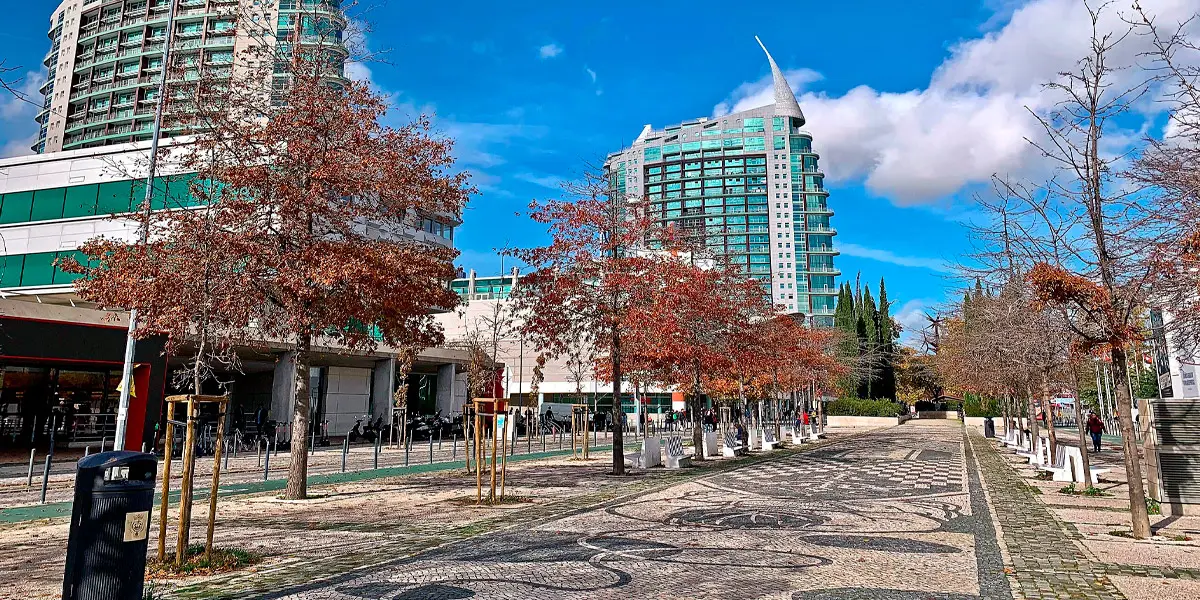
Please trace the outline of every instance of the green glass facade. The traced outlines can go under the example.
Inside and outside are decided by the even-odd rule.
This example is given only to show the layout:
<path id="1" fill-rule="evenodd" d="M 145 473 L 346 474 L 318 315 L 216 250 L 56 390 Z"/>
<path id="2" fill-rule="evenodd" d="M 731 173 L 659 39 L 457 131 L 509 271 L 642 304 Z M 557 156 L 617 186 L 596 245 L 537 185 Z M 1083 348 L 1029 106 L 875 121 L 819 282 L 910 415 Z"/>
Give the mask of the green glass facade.
<path id="1" fill-rule="evenodd" d="M 769 107 L 714 119 L 703 119 L 658 131 L 646 131 L 630 149 L 609 156 L 606 166 L 617 191 L 630 201 L 641 204 L 658 222 L 674 225 L 702 241 L 714 255 L 722 256 L 762 284 L 764 291 L 782 311 L 808 314 L 815 324 L 831 325 L 836 293 L 833 237 L 837 232 L 832 228 L 823 178 L 811 135 L 801 130 L 798 118 L 771 116 Z M 630 171 L 638 173 L 635 185 Z"/>

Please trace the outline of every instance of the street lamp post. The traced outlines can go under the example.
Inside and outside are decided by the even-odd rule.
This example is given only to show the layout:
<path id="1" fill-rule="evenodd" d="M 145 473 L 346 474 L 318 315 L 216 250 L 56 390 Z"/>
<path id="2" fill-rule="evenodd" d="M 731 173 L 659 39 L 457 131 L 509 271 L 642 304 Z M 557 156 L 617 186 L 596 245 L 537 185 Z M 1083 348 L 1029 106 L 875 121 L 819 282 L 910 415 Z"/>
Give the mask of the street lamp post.
<path id="1" fill-rule="evenodd" d="M 147 242 L 154 182 L 156 175 L 158 149 L 161 133 L 168 75 L 170 69 L 171 49 L 174 33 L 174 25 L 177 4 L 176 0 L 169 0 L 169 8 L 163 54 L 163 68 L 159 83 L 156 101 L 147 178 L 143 203 L 143 222 L 139 229 L 139 242 L 143 247 Z M 115 433 L 114 450 L 124 450 L 132 383 L 132 374 L 135 346 L 135 334 L 137 327 L 137 309 L 130 310 Z"/>

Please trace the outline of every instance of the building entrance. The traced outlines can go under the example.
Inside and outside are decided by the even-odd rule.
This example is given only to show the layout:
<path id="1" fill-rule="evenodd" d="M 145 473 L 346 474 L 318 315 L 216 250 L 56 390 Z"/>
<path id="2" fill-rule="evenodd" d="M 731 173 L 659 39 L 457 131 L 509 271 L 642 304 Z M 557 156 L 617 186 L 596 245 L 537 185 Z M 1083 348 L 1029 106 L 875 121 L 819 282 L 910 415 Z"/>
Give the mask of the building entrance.
<path id="1" fill-rule="evenodd" d="M 0 367 L 0 448 L 27 448 L 33 445 L 40 447 L 49 441 L 51 428 L 55 433 L 55 445 L 61 447 L 98 445 L 104 438 L 113 443 L 121 370 L 102 367 L 5 364 Z"/>

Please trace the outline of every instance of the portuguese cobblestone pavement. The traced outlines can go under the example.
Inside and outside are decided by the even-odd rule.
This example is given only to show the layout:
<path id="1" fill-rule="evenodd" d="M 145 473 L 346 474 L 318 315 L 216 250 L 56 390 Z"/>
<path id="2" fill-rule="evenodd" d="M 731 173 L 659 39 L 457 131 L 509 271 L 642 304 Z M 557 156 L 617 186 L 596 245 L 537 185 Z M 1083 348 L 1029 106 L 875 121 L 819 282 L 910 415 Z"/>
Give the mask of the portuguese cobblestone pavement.
<path id="1" fill-rule="evenodd" d="M 977 451 L 988 494 L 1002 533 L 1002 540 L 1007 550 L 1015 598 L 1033 600 L 1068 598 L 1107 600 L 1125 598 L 1108 579 L 1108 574 L 1146 574 L 1127 567 L 1097 563 L 1090 560 L 1075 542 L 1079 535 L 1054 516 L 1037 497 L 1033 489 L 995 450 L 991 442 L 972 429 L 969 435 L 971 447 Z"/>
<path id="2" fill-rule="evenodd" d="M 1075 528 L 1059 520 L 989 440 L 955 422 L 913 421 L 904 425 L 837 440 L 804 451 L 788 450 L 696 470 L 662 473 L 610 488 L 491 517 L 459 527 L 415 527 L 386 545 L 346 547 L 325 558 L 279 564 L 269 570 L 222 577 L 170 592 L 172 597 L 319 600 L 706 598 L 775 598 L 797 600 L 975 600 L 1124 599 L 1109 577 L 1196 579 L 1195 569 L 1108 564 L 1092 559 Z"/>
<path id="3" fill-rule="evenodd" d="M 477 523 L 475 532 L 454 532 L 425 538 L 424 551 L 356 569 L 332 578 L 319 579 L 315 567 L 305 585 L 264 587 L 262 574 L 244 581 L 212 582 L 219 586 L 178 591 L 189 597 L 243 597 L 303 600 L 510 598 L 602 599 L 611 598 L 748 598 L 918 600 L 1008 599 L 1013 597 L 973 456 L 958 423 L 916 422 L 832 443 L 806 452 L 784 452 L 699 475 L 686 473 L 625 488 L 614 498 L 582 497 L 523 516 L 523 523 Z"/>

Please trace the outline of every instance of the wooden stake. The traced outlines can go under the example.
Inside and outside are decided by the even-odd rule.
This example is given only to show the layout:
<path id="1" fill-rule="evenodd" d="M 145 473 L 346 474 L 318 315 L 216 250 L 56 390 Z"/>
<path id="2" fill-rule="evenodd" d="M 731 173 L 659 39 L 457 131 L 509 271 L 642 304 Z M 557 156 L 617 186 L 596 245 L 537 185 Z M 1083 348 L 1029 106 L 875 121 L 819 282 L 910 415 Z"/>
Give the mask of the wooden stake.
<path id="1" fill-rule="evenodd" d="M 185 440 L 183 452 L 183 470 L 181 488 L 180 508 L 176 560 L 177 566 L 182 567 L 186 558 L 189 539 L 192 502 L 192 494 L 195 458 L 194 453 L 196 405 L 193 396 L 189 395 L 187 401 L 186 412 L 187 416 Z"/>
<path id="2" fill-rule="evenodd" d="M 167 401 L 167 418 L 164 457 L 164 465 L 162 477 L 158 545 L 158 561 L 165 562 L 165 544 L 167 528 L 167 516 L 169 504 L 169 482 L 171 470 L 174 424 L 175 402 Z"/>
<path id="3" fill-rule="evenodd" d="M 496 403 L 493 402 L 492 416 L 493 426 L 491 442 L 490 473 L 490 486 L 489 499 L 494 502 L 496 498 L 496 487 L 497 479 L 496 466 L 497 438 L 499 423 L 499 415 L 496 409 Z"/>
<path id="4" fill-rule="evenodd" d="M 216 514 L 223 445 L 223 431 L 226 414 L 226 402 L 221 402 L 217 425 L 216 444 L 215 448 L 211 487 L 209 501 L 209 514 L 206 541 L 206 558 L 211 565 L 212 558 L 213 542 Z"/>
<path id="5" fill-rule="evenodd" d="M 481 417 L 478 410 L 478 405 L 476 405 L 473 424 L 475 443 L 475 471 L 477 483 L 477 504 L 480 504 L 482 500 L 482 473 L 480 465 L 482 464 L 482 457 L 480 453 L 482 449 L 480 423 Z"/>

